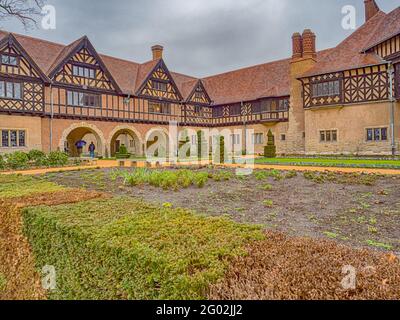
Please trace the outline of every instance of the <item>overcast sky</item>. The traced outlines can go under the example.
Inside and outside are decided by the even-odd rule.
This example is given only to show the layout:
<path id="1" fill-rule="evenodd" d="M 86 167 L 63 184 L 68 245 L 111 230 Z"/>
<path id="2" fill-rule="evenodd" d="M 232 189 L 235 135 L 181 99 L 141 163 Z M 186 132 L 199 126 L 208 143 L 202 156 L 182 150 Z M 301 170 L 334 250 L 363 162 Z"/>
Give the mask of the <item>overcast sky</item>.
<path id="1" fill-rule="evenodd" d="M 335 46 L 352 32 L 341 29 L 342 16 L 341 10 L 344 5 L 354 5 L 357 10 L 357 27 L 364 22 L 364 0 L 199 0 L 47 0 L 48 4 L 54 5 L 56 9 L 57 25 L 56 30 L 48 30 L 36 29 L 26 32 L 17 21 L 0 21 L 0 27 L 8 31 L 22 33 L 65 44 L 70 43 L 83 35 L 87 35 L 98 52 L 138 62 L 144 62 L 151 59 L 150 47 L 155 44 L 162 44 L 165 48 L 164 58 L 170 70 L 200 77 L 211 75 L 291 56 L 291 35 L 297 31 L 301 32 L 305 28 L 311 28 L 317 35 L 317 45 L 319 50 Z M 382 10 L 388 12 L 399 6 L 399 0 L 376 0 Z"/>

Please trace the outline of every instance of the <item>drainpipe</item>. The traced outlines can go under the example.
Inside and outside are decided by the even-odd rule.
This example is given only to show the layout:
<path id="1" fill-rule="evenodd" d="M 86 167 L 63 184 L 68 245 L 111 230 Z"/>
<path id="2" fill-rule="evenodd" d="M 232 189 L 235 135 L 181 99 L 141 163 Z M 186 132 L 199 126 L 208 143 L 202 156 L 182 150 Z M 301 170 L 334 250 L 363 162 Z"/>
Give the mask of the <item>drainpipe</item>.
<path id="1" fill-rule="evenodd" d="M 396 156 L 395 136 L 395 123 L 394 125 L 395 119 L 395 115 L 394 96 L 393 87 L 394 79 L 393 81 L 394 74 L 394 70 L 393 66 L 390 62 L 388 71 L 389 77 L 389 89 L 390 109 L 390 120 L 391 136 L 391 140 L 392 156 Z"/>
<path id="2" fill-rule="evenodd" d="M 244 129 L 244 133 L 243 137 L 244 141 L 243 146 L 244 146 L 244 150 L 246 153 L 247 155 L 247 124 L 246 119 L 245 117 L 243 123 Z M 242 100 L 241 104 L 241 108 L 243 111 L 243 109 L 244 104 Z"/>
<path id="3" fill-rule="evenodd" d="M 51 83 L 50 86 L 50 94 L 51 102 L 50 100 L 51 108 L 50 126 L 50 152 L 52 152 L 53 136 L 53 127 L 54 109 L 54 105 L 53 92 L 53 88 Z"/>

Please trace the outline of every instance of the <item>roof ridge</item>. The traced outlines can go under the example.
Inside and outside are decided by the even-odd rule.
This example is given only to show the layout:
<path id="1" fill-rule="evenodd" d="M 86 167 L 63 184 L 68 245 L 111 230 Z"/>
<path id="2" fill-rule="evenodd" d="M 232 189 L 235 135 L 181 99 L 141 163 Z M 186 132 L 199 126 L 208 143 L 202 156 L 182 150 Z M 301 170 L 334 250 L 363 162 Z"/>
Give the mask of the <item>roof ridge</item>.
<path id="1" fill-rule="evenodd" d="M 115 57 L 108 54 L 105 54 L 99 53 L 100 56 L 103 57 L 112 59 L 121 61 L 135 64 L 136 65 L 140 65 L 142 64 L 131 60 L 130 60 L 123 58 Z"/>
<path id="2" fill-rule="evenodd" d="M 52 41 L 44 39 L 18 33 L 5 31 L 4 30 L 0 30 L 0 31 L 5 33 L 8 34 L 12 34 L 19 37 L 30 39 L 37 41 L 39 41 L 47 43 L 54 45 L 61 46 L 63 47 L 68 46 L 68 45 L 57 42 Z"/>
<path id="3" fill-rule="evenodd" d="M 282 62 L 289 61 L 292 59 L 290 58 L 283 58 L 285 59 L 281 59 L 259 64 L 254 65 L 233 70 L 224 72 L 201 78 L 199 79 L 204 80 L 205 80 L 219 76 L 225 75 L 236 72 L 241 71 L 248 69 L 256 68 L 261 66 L 270 65 L 276 63 Z"/>

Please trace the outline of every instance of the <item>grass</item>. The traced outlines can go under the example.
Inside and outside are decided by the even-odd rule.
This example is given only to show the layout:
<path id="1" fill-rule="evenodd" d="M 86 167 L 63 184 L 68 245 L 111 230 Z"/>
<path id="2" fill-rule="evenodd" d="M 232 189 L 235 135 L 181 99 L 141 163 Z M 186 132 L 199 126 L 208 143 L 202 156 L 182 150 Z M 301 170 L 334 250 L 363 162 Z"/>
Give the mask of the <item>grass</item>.
<path id="1" fill-rule="evenodd" d="M 183 188 L 187 188 L 191 186 L 195 186 L 202 189 L 207 183 L 211 179 L 217 182 L 228 181 L 233 178 L 233 173 L 229 171 L 206 172 L 202 172 L 185 169 L 177 170 L 152 170 L 143 168 L 139 168 L 132 171 L 122 170 L 113 170 L 109 175 L 113 182 L 119 178 L 123 179 L 125 185 L 134 186 L 138 186 L 146 184 L 166 190 L 178 190 Z"/>
<path id="2" fill-rule="evenodd" d="M 303 175 L 305 179 L 321 184 L 330 182 L 333 183 L 353 185 L 360 185 L 373 186 L 379 178 L 380 176 L 375 174 L 349 173 L 322 172 L 305 171 Z"/>
<path id="3" fill-rule="evenodd" d="M 52 207 L 41 207 L 26 209 L 23 214 L 26 234 L 30 241 L 37 260 L 38 265 L 52 265 L 56 267 L 58 279 L 57 290 L 51 294 L 51 299 L 204 299 L 209 284 L 218 280 L 223 276 L 230 259 L 245 253 L 244 248 L 250 241 L 264 239 L 260 227 L 237 224 L 226 218 L 215 218 L 198 215 L 184 209 L 173 209 L 168 206 L 160 207 L 128 198 L 116 198 L 112 199 L 82 202 L 77 204 Z"/>
<path id="4" fill-rule="evenodd" d="M 66 189 L 62 187 L 53 183 L 41 180 L 36 178 L 16 175 L 9 176 L 0 176 L 0 198 L 12 198 L 21 197 L 38 193 L 43 193 L 60 191 Z"/>
<path id="5" fill-rule="evenodd" d="M 376 240 L 367 240 L 366 243 L 370 246 L 382 249 L 391 250 L 393 249 L 393 246 L 388 244 L 383 243 L 375 241 Z"/>
<path id="6" fill-rule="evenodd" d="M 333 158 L 259 158 L 254 161 L 258 164 L 266 164 L 289 165 L 302 166 L 343 167 L 368 168 L 391 168 L 400 169 L 400 160 L 387 160 L 365 159 L 359 159 L 351 158 L 347 159 Z"/>

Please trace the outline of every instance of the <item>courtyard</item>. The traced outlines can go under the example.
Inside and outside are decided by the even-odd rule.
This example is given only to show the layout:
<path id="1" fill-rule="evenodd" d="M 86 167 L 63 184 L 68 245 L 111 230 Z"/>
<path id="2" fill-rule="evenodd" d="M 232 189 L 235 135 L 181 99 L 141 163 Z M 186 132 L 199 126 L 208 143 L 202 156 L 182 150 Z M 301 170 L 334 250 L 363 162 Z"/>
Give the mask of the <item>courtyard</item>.
<path id="1" fill-rule="evenodd" d="M 1 175 L 0 195 L 2 212 L 1 282 L 0 298 L 37 299 L 329 299 L 398 299 L 400 295 L 400 238 L 399 229 L 400 201 L 399 176 L 321 171 L 288 171 L 272 169 L 255 170 L 251 175 L 237 175 L 234 168 L 209 166 L 166 168 L 93 168 L 44 173 L 36 176 Z M 54 266 L 57 271 L 57 290 L 42 290 L 40 283 L 41 269 L 46 265 Z M 357 280 L 355 288 L 342 287 L 348 266 L 356 270 Z"/>

